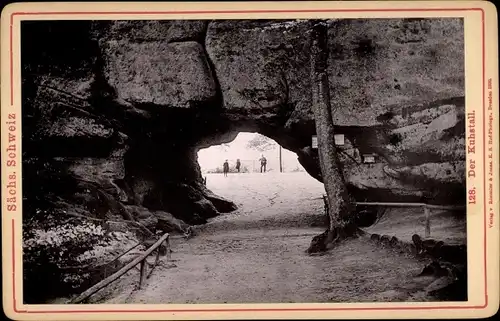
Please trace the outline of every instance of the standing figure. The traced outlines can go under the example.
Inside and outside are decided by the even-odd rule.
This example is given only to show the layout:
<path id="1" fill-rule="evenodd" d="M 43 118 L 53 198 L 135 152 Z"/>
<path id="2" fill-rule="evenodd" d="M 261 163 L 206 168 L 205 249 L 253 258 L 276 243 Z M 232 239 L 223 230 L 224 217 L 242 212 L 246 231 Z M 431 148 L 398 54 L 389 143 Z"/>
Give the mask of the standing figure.
<path id="1" fill-rule="evenodd" d="M 237 159 L 236 164 L 236 169 L 239 173 L 240 171 L 241 163 L 239 159 Z"/>
<path id="2" fill-rule="evenodd" d="M 229 171 L 229 167 L 228 160 L 226 160 L 223 165 L 223 170 L 224 176 L 227 176 L 227 174 Z"/>
<path id="3" fill-rule="evenodd" d="M 263 154 L 260 159 L 259 158 L 261 164 L 261 168 L 260 169 L 261 173 L 264 172 L 266 172 L 267 159 L 266 159 Z"/>

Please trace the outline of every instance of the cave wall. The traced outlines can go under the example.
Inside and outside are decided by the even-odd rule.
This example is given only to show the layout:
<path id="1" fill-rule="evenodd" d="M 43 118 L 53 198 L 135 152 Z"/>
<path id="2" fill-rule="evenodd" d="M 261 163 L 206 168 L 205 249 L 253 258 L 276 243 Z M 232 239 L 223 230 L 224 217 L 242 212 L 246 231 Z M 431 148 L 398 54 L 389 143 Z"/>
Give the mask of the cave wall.
<path id="1" fill-rule="evenodd" d="M 465 153 L 463 23 L 462 19 L 342 19 L 331 24 L 329 30 L 329 75 L 332 110 L 337 132 L 345 135 L 346 143 L 340 156 L 351 191 L 359 197 L 369 200 L 421 200 L 445 203 L 455 199 L 464 199 L 465 183 Z M 311 175 L 321 180 L 315 150 L 310 149 L 311 137 L 315 131 L 310 101 L 308 24 L 244 21 L 219 21 L 210 23 L 207 33 L 207 50 L 214 64 L 221 87 L 226 112 L 235 119 L 251 117 L 274 127 L 265 133 L 287 148 L 296 152 L 301 162 Z M 363 165 L 361 155 L 372 153 L 377 154 L 377 164 Z"/>
<path id="2" fill-rule="evenodd" d="M 189 223 L 202 223 L 221 212 L 235 210 L 234 204 L 214 195 L 203 186 L 196 156 L 198 148 L 231 141 L 239 131 L 256 131 L 274 139 L 284 147 L 297 153 L 299 160 L 313 177 L 321 180 L 316 150 L 311 149 L 311 135 L 316 134 L 310 106 L 309 49 L 307 24 L 288 21 L 92 21 L 22 22 L 23 106 L 23 147 L 25 160 L 34 159 L 32 173 L 42 162 L 62 168 L 60 175 L 76 180 L 65 196 L 70 204 L 73 190 L 99 190 L 124 206 L 140 206 L 153 210 L 167 211 Z M 346 136 L 346 144 L 340 147 L 344 173 L 352 193 L 360 200 L 412 200 L 448 203 L 464 198 L 465 183 L 463 24 L 462 19 L 346 19 L 332 22 L 329 29 L 329 77 L 334 119 L 338 132 Z M 364 153 L 376 153 L 377 164 L 361 164 Z M 34 175 L 25 177 L 25 184 L 38 178 Z"/>

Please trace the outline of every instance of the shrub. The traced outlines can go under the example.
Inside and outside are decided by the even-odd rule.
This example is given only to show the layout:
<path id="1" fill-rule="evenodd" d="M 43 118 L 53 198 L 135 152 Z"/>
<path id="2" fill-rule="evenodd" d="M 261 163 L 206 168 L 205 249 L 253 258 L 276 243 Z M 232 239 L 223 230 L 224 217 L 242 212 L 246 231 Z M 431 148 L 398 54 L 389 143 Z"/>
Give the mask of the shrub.
<path id="1" fill-rule="evenodd" d="M 32 228 L 24 227 L 23 232 L 23 260 L 25 295 L 27 301 L 37 301 L 55 296 L 63 296 L 80 291 L 91 282 L 92 273 L 90 267 L 95 264 L 108 262 L 112 260 L 115 254 L 111 252 L 124 243 L 122 239 L 129 239 L 135 236 L 129 232 L 116 232 L 108 235 L 101 226 L 90 222 L 83 222 L 74 224 L 67 223 L 62 225 L 43 228 L 37 227 Z"/>

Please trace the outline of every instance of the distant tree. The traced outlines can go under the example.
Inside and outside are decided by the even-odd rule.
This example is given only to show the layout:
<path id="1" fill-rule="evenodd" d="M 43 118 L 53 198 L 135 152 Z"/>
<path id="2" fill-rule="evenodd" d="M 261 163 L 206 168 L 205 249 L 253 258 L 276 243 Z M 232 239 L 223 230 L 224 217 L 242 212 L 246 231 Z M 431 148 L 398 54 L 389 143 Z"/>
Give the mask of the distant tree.
<path id="1" fill-rule="evenodd" d="M 258 134 L 248 142 L 246 146 L 249 149 L 258 150 L 259 152 L 263 152 L 271 150 L 275 147 L 276 147 L 276 143 L 271 139 L 265 136 Z"/>

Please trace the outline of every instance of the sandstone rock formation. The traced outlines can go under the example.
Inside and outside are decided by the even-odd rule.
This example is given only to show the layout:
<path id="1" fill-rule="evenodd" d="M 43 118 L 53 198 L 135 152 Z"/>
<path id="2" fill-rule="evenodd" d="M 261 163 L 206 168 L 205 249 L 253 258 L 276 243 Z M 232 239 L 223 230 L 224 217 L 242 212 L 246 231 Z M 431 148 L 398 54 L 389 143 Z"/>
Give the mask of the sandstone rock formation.
<path id="1" fill-rule="evenodd" d="M 321 180 L 316 152 L 311 146 L 311 135 L 315 134 L 310 102 L 308 29 L 299 21 L 215 21 L 97 21 L 23 22 L 23 148 L 26 161 L 25 178 L 36 183 L 52 184 L 46 193 L 73 203 L 95 203 L 105 216 L 120 209 L 125 217 L 134 217 L 124 206 L 139 206 L 151 212 L 148 224 L 154 225 L 153 212 L 164 211 L 190 224 L 204 223 L 209 218 L 236 208 L 232 202 L 214 195 L 203 186 L 196 154 L 199 148 L 231 141 L 239 131 L 255 131 L 274 139 L 284 147 L 297 153 L 300 162 L 313 177 Z M 463 23 L 461 19 L 344 19 L 330 22 L 330 51 L 329 72 L 332 104 L 338 112 L 334 114 L 337 132 L 346 135 L 340 155 L 349 189 L 358 200 L 405 200 L 451 203 L 465 199 Z M 362 164 L 363 154 L 376 154 L 376 164 Z M 28 201 L 41 191 L 26 188 Z M 41 175 L 43 166 L 51 175 Z"/>

